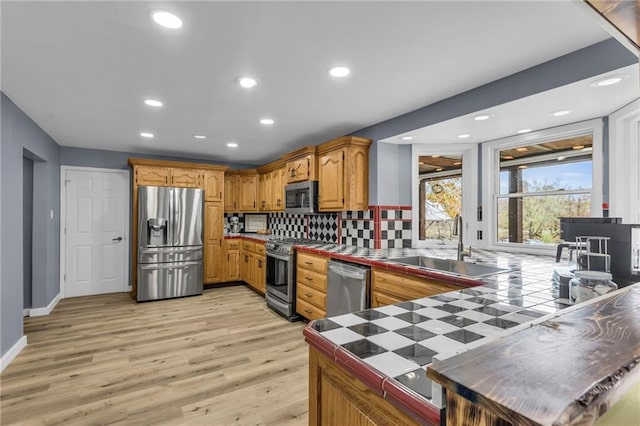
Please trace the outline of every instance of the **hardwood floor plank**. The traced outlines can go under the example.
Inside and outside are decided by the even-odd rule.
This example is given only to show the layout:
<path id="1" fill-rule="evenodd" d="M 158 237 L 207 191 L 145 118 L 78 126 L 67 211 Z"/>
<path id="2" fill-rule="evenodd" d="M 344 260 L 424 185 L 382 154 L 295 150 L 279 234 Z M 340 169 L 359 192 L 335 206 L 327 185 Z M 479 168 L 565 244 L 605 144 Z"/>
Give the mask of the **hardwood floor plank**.
<path id="1" fill-rule="evenodd" d="M 243 286 L 207 289 L 202 296 L 137 304 L 126 293 L 63 299 L 49 316 L 25 318 L 25 331 L 29 344 L 0 377 L 0 424 L 5 425 L 73 425 L 102 424 L 127 425 L 205 425 L 308 424 L 307 401 L 308 361 L 307 348 L 302 335 L 303 323 L 290 323 L 267 308 L 263 298 Z"/>

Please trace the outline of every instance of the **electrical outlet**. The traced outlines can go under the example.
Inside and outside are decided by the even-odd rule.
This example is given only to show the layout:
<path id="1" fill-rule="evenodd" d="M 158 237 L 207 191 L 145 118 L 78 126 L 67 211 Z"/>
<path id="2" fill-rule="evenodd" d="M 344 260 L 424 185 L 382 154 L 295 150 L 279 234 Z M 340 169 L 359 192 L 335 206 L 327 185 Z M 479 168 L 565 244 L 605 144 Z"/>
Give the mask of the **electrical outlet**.
<path id="1" fill-rule="evenodd" d="M 482 230 L 478 230 L 477 233 L 477 240 L 481 240 L 483 239 L 482 236 Z"/>

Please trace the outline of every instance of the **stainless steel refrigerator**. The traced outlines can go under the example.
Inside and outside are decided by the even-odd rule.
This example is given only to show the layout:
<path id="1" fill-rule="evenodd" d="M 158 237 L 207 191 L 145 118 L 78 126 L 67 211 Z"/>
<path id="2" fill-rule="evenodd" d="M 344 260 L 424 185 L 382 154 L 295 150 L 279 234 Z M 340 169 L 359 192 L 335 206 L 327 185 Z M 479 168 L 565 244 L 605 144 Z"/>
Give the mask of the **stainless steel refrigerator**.
<path id="1" fill-rule="evenodd" d="M 138 238 L 137 301 L 147 301 L 201 294 L 203 289 L 203 189 L 142 186 L 138 188 Z"/>

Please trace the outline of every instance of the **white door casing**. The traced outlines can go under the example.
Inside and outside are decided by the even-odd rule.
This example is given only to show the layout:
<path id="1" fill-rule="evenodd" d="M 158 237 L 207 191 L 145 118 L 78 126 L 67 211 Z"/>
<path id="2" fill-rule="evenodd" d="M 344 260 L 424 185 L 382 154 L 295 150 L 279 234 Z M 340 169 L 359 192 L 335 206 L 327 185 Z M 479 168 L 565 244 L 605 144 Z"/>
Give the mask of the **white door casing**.
<path id="1" fill-rule="evenodd" d="M 99 169 L 63 166 L 61 176 L 61 218 L 62 222 L 61 255 L 61 289 L 63 297 L 72 297 L 126 291 L 128 286 L 129 213 L 129 172 L 124 170 Z"/>

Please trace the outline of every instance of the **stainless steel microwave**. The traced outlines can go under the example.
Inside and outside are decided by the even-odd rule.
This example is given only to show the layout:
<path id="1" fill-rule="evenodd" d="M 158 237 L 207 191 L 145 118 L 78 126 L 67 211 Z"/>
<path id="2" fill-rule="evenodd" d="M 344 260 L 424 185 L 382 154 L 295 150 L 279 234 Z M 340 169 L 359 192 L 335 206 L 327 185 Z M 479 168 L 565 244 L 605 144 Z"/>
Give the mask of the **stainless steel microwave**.
<path id="1" fill-rule="evenodd" d="M 317 213 L 318 209 L 318 181 L 305 181 L 286 185 L 285 188 L 285 213 L 308 214 Z"/>

